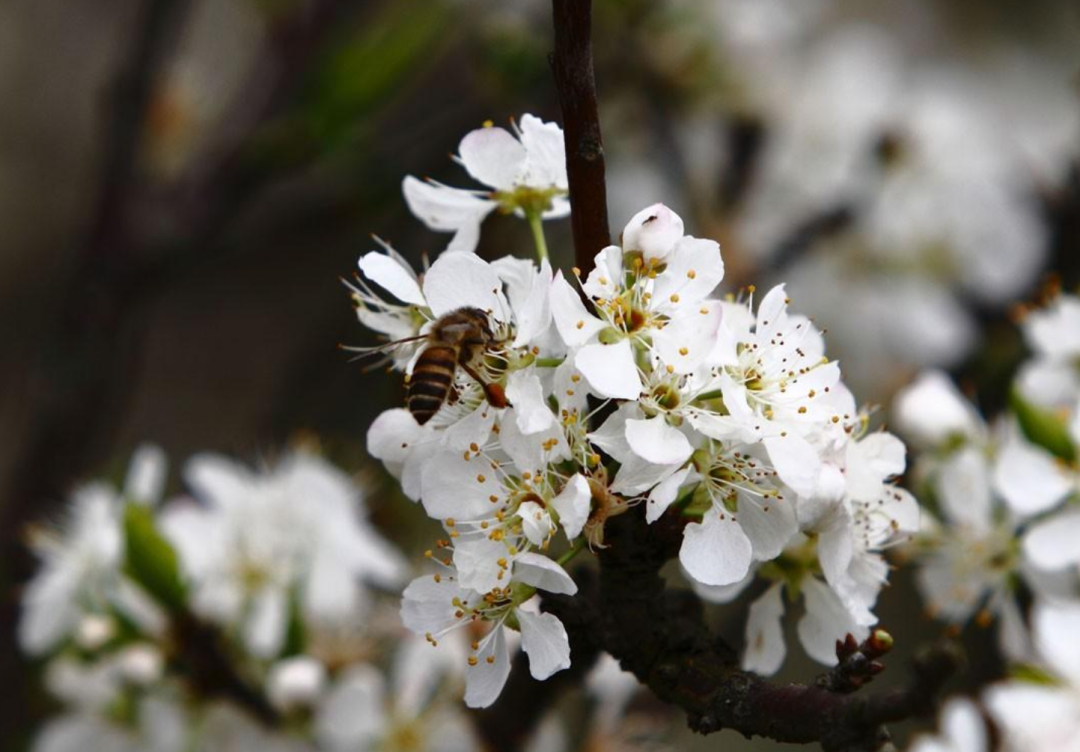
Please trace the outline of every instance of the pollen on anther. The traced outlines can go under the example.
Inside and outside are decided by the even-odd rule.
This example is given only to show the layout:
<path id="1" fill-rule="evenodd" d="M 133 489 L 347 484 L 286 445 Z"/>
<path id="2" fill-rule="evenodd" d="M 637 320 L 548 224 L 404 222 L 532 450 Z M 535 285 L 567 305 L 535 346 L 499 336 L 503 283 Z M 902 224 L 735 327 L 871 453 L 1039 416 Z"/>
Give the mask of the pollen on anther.
<path id="1" fill-rule="evenodd" d="M 485 659 L 486 663 L 490 664 L 488 665 L 494 664 L 495 660 L 495 656 L 487 656 Z"/>
<path id="2" fill-rule="evenodd" d="M 678 352 L 682 356 L 687 356 L 689 351 L 687 347 L 681 347 Z"/>
<path id="3" fill-rule="evenodd" d="M 677 294 L 672 294 L 669 299 L 671 303 L 678 303 L 680 299 L 679 295 Z"/>
<path id="4" fill-rule="evenodd" d="M 687 271 L 687 277 L 690 279 L 695 279 L 696 277 L 696 271 L 692 269 Z"/>
<path id="5" fill-rule="evenodd" d="M 576 328 L 580 330 L 584 327 L 584 323 L 586 323 L 582 320 L 579 320 L 576 324 Z"/>
<path id="6" fill-rule="evenodd" d="M 486 477 L 482 474 L 478 474 L 476 477 L 477 482 L 482 483 L 486 482 Z"/>
<path id="7" fill-rule="evenodd" d="M 473 656 L 469 656 L 468 659 L 468 664 L 470 667 L 474 667 L 478 664 L 478 660 L 477 657 Z"/>

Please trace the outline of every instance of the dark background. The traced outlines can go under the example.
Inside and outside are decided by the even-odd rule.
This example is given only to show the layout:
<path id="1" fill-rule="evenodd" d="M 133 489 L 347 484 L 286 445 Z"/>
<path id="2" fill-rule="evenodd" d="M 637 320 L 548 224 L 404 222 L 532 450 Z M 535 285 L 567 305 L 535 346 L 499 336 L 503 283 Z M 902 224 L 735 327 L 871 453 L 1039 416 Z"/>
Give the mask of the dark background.
<path id="1" fill-rule="evenodd" d="M 94 0 L 2 0 L 0 8 L 0 521 L 3 587 L 0 738 L 15 749 L 44 705 L 11 641 L 20 583 L 31 570 L 21 539 L 27 522 L 53 516 L 66 491 L 81 478 L 119 473 L 133 446 L 145 440 L 161 444 L 177 466 L 194 451 L 219 450 L 254 460 L 301 436 L 317 434 L 333 456 L 355 468 L 362 466 L 364 433 L 374 415 L 401 399 L 399 383 L 350 361 L 336 346 L 366 342 L 338 277 L 351 275 L 375 232 L 413 260 L 441 251 L 447 241 L 407 215 L 399 185 L 406 173 L 466 185 L 465 174 L 448 159 L 462 135 L 489 118 L 501 124 L 524 111 L 559 119 L 546 61 L 551 39 L 547 3 L 485 0 Z M 723 93 L 734 78 L 752 89 L 755 70 L 728 68 L 720 35 L 705 33 L 723 4 L 598 0 L 596 14 L 597 73 L 612 181 L 612 224 L 616 232 L 636 208 L 663 199 L 683 213 L 689 232 L 720 240 L 733 286 L 769 280 L 788 260 L 743 254 L 734 226 L 738 191 L 747 189 L 768 123 Z M 909 17 L 927 11 L 905 3 L 833 3 L 837 17 L 878 26 L 904 47 L 948 53 L 1007 44 L 1076 74 L 1080 21 L 1072 2 L 951 2 L 937 4 L 933 34 Z M 1021 349 L 1003 303 L 971 306 L 980 330 L 980 346 L 951 365 L 991 410 L 1000 403 Z M 1078 283 L 1076 168 L 1064 161 L 1038 200 L 1044 206 L 1049 245 L 1039 273 L 1017 300 L 1030 299 L 1050 271 Z M 940 629 L 918 615 L 917 599 L 904 577 L 883 596 L 882 619 L 909 643 Z M 491 258 L 530 247 L 524 224 L 496 216 L 487 222 L 480 253 Z M 672 135 L 682 120 L 706 118 L 719 158 L 707 163 Z M 388 492 L 371 498 L 377 520 L 397 531 L 414 519 Z M 863 378 L 860 396 L 881 400 L 916 369 Z M 828 253 L 831 235 L 792 217 L 793 232 L 807 237 L 792 253 Z M 567 223 L 547 226 L 555 262 L 567 266 L 571 257 Z M 709 197 L 684 182 L 688 171 L 714 176 Z M 736 608 L 724 617 L 738 635 L 743 616 Z M 806 677 L 813 669 L 789 659 L 789 673 Z M 681 193 L 655 196 L 655 187 L 675 184 Z M 840 362 L 860 357 L 840 344 Z M 997 670 L 990 656 L 981 671 Z"/>

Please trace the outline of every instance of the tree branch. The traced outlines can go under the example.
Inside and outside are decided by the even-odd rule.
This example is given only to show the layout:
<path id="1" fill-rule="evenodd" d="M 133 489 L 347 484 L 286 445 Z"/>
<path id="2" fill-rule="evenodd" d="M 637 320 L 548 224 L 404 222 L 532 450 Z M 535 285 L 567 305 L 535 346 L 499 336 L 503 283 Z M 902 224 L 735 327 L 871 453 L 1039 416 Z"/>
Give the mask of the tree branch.
<path id="1" fill-rule="evenodd" d="M 598 110 L 591 42 L 591 0 L 553 0 L 553 15 L 555 31 L 554 51 L 550 59 L 562 113 L 571 204 L 571 221 L 575 250 L 575 264 L 585 274 L 592 268 L 594 256 L 611 242 L 607 210 L 604 153 Z"/>
<path id="2" fill-rule="evenodd" d="M 953 645 L 939 645 L 916 659 L 913 680 L 907 687 L 874 695 L 847 694 L 817 685 L 779 685 L 739 669 L 734 650 L 713 637 L 704 621 L 700 601 L 687 592 L 668 591 L 659 569 L 677 553 L 685 521 L 671 513 L 652 525 L 646 525 L 641 507 L 608 522 L 605 539 L 609 547 L 600 552 L 600 583 L 598 601 L 590 607 L 600 618 L 595 626 L 600 646 L 613 655 L 660 699 L 683 708 L 692 730 L 708 734 L 728 727 L 748 736 L 758 735 L 785 742 L 806 743 L 819 741 L 827 752 L 850 752 L 879 749 L 889 738 L 882 724 L 932 711 L 939 691 L 958 666 L 959 658 Z"/>

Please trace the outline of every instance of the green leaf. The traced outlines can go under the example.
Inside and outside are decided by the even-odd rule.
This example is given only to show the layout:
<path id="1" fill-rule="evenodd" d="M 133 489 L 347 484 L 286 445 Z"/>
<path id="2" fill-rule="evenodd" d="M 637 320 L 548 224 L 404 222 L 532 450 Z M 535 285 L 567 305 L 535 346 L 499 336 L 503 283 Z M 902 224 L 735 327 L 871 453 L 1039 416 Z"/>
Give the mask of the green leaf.
<path id="1" fill-rule="evenodd" d="M 1077 450 L 1070 437 L 1066 423 L 1051 412 L 1027 401 L 1014 389 L 1010 396 L 1010 404 L 1017 418 L 1024 435 L 1032 442 L 1044 448 L 1056 456 L 1067 461 L 1074 461 L 1077 456 Z"/>
<path id="2" fill-rule="evenodd" d="M 184 610 L 186 602 L 186 590 L 180 575 L 177 553 L 156 528 L 151 509 L 142 505 L 126 504 L 124 512 L 124 526 L 126 550 L 125 572 L 140 585 L 161 605 L 170 611 L 175 612 Z"/>

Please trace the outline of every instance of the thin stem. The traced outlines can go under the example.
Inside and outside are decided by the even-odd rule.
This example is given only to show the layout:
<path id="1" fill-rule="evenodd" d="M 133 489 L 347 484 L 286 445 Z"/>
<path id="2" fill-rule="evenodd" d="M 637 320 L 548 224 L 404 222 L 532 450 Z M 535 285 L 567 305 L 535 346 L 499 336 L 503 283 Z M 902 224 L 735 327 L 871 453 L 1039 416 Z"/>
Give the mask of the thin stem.
<path id="1" fill-rule="evenodd" d="M 571 548 L 566 551 L 555 560 L 560 566 L 564 566 L 571 561 L 583 550 L 585 543 L 585 537 L 580 535 Z"/>
<path id="2" fill-rule="evenodd" d="M 540 212 L 532 211 L 528 213 L 527 218 L 532 232 L 537 254 L 538 260 L 542 261 L 548 259 L 548 250 L 545 236 L 543 228 L 543 221 Z"/>

